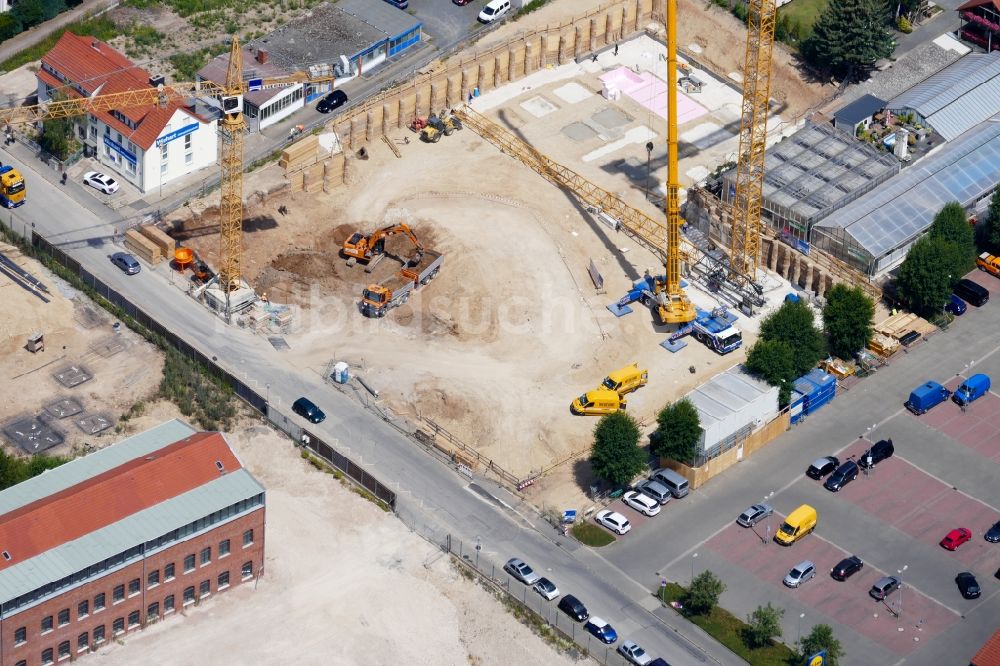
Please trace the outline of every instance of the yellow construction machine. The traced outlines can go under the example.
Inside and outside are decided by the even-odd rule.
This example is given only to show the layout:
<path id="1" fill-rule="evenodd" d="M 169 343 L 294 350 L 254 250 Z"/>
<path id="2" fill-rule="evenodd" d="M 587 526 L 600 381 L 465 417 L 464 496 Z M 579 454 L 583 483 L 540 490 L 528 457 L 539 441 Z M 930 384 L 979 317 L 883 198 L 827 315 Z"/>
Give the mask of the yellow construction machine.
<path id="1" fill-rule="evenodd" d="M 368 262 L 385 253 L 385 243 L 387 238 L 399 234 L 404 234 L 412 242 L 416 249 L 418 261 L 424 250 L 422 245 L 408 225 L 401 223 L 384 227 L 368 235 L 356 232 L 343 242 L 342 252 L 345 256 L 356 259 L 362 262 Z"/>
<path id="2" fill-rule="evenodd" d="M 448 136 L 463 128 L 461 121 L 447 110 L 442 110 L 439 115 L 431 114 L 427 119 L 426 123 L 420 131 L 422 140 L 429 143 L 435 143 L 440 140 L 442 134 Z"/>

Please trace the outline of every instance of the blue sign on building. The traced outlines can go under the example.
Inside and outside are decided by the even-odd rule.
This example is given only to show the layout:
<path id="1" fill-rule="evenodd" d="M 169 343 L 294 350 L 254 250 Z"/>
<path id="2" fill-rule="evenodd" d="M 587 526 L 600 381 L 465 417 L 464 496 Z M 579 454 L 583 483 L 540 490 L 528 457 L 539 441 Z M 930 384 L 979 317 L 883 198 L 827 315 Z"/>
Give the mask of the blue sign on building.
<path id="1" fill-rule="evenodd" d="M 104 144 L 109 148 L 117 153 L 132 164 L 134 165 L 137 163 L 137 159 L 135 155 L 127 150 L 118 143 L 112 140 L 108 136 L 104 136 Z"/>
<path id="2" fill-rule="evenodd" d="M 177 139 L 192 133 L 199 128 L 199 123 L 196 122 L 157 138 L 155 143 L 157 147 L 159 147 Z"/>

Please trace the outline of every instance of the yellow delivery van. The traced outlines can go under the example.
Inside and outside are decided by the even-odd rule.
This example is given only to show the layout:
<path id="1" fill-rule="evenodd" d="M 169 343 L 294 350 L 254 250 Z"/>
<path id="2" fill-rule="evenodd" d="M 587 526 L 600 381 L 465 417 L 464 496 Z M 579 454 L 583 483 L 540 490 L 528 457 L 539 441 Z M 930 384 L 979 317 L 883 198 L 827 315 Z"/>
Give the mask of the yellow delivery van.
<path id="1" fill-rule="evenodd" d="M 781 545 L 790 546 L 804 536 L 812 532 L 817 523 L 818 516 L 816 511 L 813 507 L 803 504 L 793 511 L 780 526 L 774 536 L 774 540 Z"/>

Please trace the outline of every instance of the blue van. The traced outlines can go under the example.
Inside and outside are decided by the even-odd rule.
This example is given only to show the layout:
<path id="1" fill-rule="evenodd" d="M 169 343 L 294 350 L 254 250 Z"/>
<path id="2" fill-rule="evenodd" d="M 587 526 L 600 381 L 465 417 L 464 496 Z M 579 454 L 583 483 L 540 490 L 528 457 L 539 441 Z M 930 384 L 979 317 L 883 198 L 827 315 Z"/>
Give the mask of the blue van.
<path id="1" fill-rule="evenodd" d="M 913 390 L 904 406 L 913 413 L 919 415 L 926 413 L 929 409 L 946 400 L 951 394 L 949 390 L 937 382 L 933 381 L 928 381 Z"/>
<path id="2" fill-rule="evenodd" d="M 949 300 L 946 304 L 944 309 L 948 312 L 956 316 L 960 316 L 965 313 L 967 309 L 967 305 L 961 298 L 954 294 L 951 294 Z"/>
<path id="3" fill-rule="evenodd" d="M 971 376 L 967 379 L 957 388 L 952 397 L 953 401 L 962 406 L 967 405 L 984 395 L 989 390 L 991 385 L 989 376 L 985 374 L 980 373 Z"/>

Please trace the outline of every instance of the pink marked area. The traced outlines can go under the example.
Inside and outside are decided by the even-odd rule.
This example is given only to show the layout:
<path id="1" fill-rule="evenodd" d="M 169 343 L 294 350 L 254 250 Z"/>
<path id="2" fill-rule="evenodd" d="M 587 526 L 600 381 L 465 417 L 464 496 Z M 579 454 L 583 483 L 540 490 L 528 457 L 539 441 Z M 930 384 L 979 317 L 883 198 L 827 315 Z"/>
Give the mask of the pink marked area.
<path id="1" fill-rule="evenodd" d="M 667 86 L 666 82 L 646 71 L 638 74 L 627 67 L 620 67 L 601 76 L 602 82 L 616 87 L 631 98 L 667 120 Z M 678 92 L 678 125 L 682 125 L 708 113 L 707 109 L 683 93 Z"/>
<path id="2" fill-rule="evenodd" d="M 776 595 L 789 595 L 839 623 L 870 638 L 900 656 L 906 656 L 960 619 L 942 605 L 906 586 L 902 612 L 898 619 L 894 613 L 899 607 L 899 593 L 894 593 L 887 603 L 876 601 L 867 594 L 875 580 L 886 574 L 868 564 L 859 572 L 844 582 L 835 581 L 829 575 L 830 568 L 849 553 L 811 534 L 787 549 L 772 542 L 763 546 L 753 531 L 733 525 L 709 540 L 706 545 L 715 553 L 771 585 Z M 792 566 L 808 558 L 817 565 L 817 576 L 794 590 L 784 587 L 782 580 Z M 780 524 L 783 517 L 776 514 L 772 519 L 774 525 Z"/>

